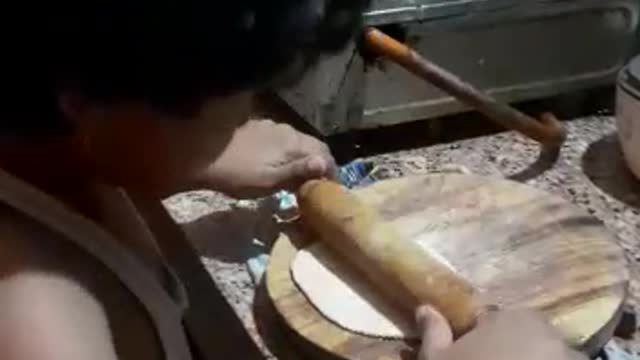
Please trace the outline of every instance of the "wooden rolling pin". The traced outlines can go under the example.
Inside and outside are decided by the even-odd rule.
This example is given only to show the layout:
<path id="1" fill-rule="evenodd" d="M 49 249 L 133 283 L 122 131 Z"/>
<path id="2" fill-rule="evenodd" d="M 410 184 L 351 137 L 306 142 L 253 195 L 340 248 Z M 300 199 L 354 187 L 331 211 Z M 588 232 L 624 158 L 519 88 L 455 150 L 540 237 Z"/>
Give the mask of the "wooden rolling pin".
<path id="1" fill-rule="evenodd" d="M 299 208 L 303 223 L 349 263 L 354 266 L 378 289 L 386 294 L 388 299 L 394 302 L 412 314 L 420 305 L 430 304 L 440 311 L 450 322 L 455 335 L 460 336 L 475 325 L 478 309 L 472 286 L 416 243 L 400 236 L 392 226 L 384 221 L 376 211 L 362 203 L 357 197 L 339 184 L 326 180 L 312 180 L 303 185 L 298 194 Z"/>
<path id="2" fill-rule="evenodd" d="M 566 138 L 566 131 L 552 113 L 544 113 L 539 121 L 527 115 L 508 105 L 500 103 L 450 72 L 425 58 L 404 44 L 372 27 L 364 29 L 363 44 L 366 50 L 379 56 L 383 56 L 456 98 L 462 102 L 482 113 L 490 119 L 509 129 L 518 131 L 531 138 L 544 144 L 553 145 L 561 145 Z"/>

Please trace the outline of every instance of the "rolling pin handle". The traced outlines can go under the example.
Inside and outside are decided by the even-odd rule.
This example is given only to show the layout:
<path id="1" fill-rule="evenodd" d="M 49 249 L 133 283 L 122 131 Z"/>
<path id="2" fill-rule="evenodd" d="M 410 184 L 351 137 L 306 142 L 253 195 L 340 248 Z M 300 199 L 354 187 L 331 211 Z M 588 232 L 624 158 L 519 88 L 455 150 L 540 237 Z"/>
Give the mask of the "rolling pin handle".
<path id="1" fill-rule="evenodd" d="M 452 96 L 468 106 L 482 113 L 495 122 L 509 129 L 517 131 L 545 145 L 558 146 L 562 144 L 566 137 L 566 131 L 560 122 L 550 113 L 543 114 L 541 121 L 531 117 L 508 105 L 499 102 L 458 77 L 444 68 L 432 62 L 411 48 L 373 27 L 367 27 L 363 33 L 362 46 L 365 51 L 388 59 Z"/>

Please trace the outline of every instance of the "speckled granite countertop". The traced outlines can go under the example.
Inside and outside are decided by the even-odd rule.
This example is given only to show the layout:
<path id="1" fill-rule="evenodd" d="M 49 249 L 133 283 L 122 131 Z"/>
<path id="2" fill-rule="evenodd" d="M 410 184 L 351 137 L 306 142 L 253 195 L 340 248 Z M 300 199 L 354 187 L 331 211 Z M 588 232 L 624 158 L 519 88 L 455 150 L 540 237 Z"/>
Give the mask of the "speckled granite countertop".
<path id="1" fill-rule="evenodd" d="M 633 178 L 623 161 L 616 135 L 615 119 L 611 117 L 590 117 L 565 123 L 570 135 L 554 162 L 554 154 L 541 154 L 539 146 L 517 134 L 508 132 L 413 150 L 381 155 L 372 158 L 390 177 L 448 169 L 452 166 L 462 166 L 477 174 L 510 178 L 559 195 L 585 209 L 598 218 L 615 234 L 628 256 L 632 278 L 628 308 L 640 314 L 640 182 Z M 252 334 L 259 338 L 253 316 L 254 285 L 244 264 L 247 259 L 263 250 L 251 241 L 255 238 L 261 238 L 267 214 L 246 210 L 233 210 L 233 200 L 208 192 L 195 192 L 177 195 L 165 202 L 167 206 L 202 252 L 204 264 Z M 640 336 L 636 335 L 637 340 L 626 343 L 636 355 L 640 350 Z"/>

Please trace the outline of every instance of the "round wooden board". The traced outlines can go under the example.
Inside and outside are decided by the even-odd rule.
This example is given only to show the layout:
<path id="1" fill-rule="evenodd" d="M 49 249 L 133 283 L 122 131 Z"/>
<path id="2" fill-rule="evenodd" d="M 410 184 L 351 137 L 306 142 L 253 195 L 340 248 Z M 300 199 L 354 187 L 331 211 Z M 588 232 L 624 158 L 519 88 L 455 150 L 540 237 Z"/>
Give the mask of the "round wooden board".
<path id="1" fill-rule="evenodd" d="M 402 234 L 439 252 L 465 277 L 488 297 L 504 308 L 528 307 L 543 311 L 573 346 L 593 354 L 609 340 L 617 323 L 626 294 L 628 278 L 627 264 L 621 249 L 599 221 L 563 199 L 512 181 L 471 175 L 437 174 L 383 181 L 356 191 L 362 200 L 378 209 L 386 220 L 392 222 Z M 266 275 L 267 291 L 278 313 L 311 355 L 317 358 L 372 359 L 412 359 L 416 344 L 398 340 L 386 340 L 358 335 L 335 325 L 315 309 L 293 283 L 289 268 L 298 249 L 314 241 L 304 235 L 302 229 L 294 227 L 282 234 L 273 247 Z"/>

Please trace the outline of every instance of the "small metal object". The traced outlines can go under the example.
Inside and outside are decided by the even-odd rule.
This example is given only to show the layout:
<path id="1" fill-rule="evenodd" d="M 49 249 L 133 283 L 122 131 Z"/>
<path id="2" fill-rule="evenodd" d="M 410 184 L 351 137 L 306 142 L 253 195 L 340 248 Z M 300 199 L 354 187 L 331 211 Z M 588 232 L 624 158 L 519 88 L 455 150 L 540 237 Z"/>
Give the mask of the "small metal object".
<path id="1" fill-rule="evenodd" d="M 299 214 L 297 210 L 297 201 L 296 196 L 292 193 L 282 190 L 274 195 L 278 205 L 277 211 L 275 212 L 274 217 L 278 223 L 288 223 L 296 221 L 299 217 Z"/>

